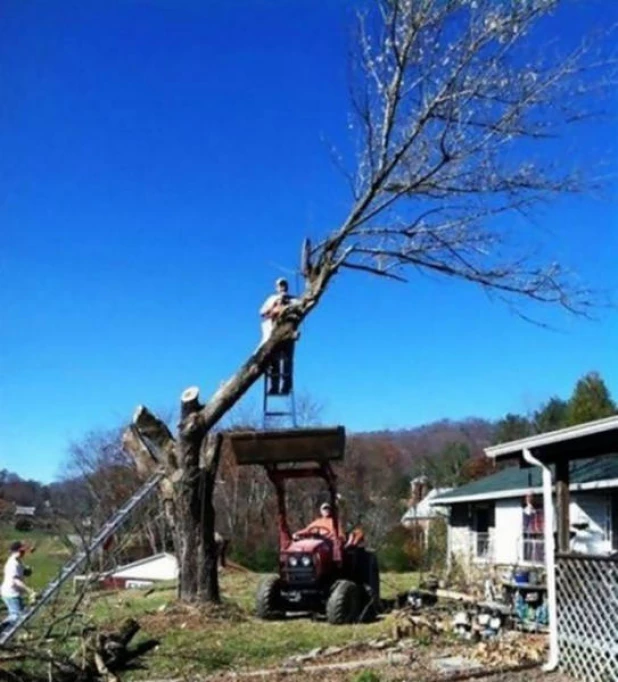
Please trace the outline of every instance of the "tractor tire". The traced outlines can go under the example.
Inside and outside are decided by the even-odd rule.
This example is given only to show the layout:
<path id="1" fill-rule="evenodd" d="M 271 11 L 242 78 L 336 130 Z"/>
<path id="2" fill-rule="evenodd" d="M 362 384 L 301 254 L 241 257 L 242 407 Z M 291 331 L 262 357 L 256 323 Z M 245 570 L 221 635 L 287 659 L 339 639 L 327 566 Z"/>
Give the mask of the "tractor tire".
<path id="1" fill-rule="evenodd" d="M 256 608 L 257 616 L 264 620 L 273 620 L 282 616 L 283 612 L 283 607 L 281 593 L 281 581 L 278 575 L 270 575 L 262 579 L 258 586 L 256 602 Z"/>
<path id="2" fill-rule="evenodd" d="M 339 580 L 334 585 L 326 605 L 326 616 L 329 623 L 334 625 L 349 624 L 358 622 L 361 612 L 361 595 L 359 586 L 352 581 L 344 580 Z"/>

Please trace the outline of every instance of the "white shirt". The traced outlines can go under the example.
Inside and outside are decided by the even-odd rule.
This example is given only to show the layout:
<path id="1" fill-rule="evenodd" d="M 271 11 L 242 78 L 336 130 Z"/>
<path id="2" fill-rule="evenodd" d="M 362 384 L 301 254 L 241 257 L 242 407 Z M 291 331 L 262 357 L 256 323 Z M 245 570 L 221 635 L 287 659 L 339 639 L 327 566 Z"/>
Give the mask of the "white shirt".
<path id="1" fill-rule="evenodd" d="M 22 579 L 24 571 L 23 565 L 19 559 L 18 554 L 11 554 L 4 567 L 4 577 L 2 585 L 0 589 L 0 596 L 8 598 L 19 597 L 22 592 L 14 583 L 15 579 Z"/>
<path id="2" fill-rule="evenodd" d="M 269 296 L 265 301 L 260 309 L 260 315 L 264 316 L 276 302 L 284 296 L 287 296 L 289 300 L 289 304 L 293 304 L 298 302 L 298 299 L 288 294 L 275 293 Z M 262 317 L 261 329 L 262 333 L 262 337 L 260 345 L 264 344 L 271 336 L 274 326 L 274 320 L 270 317 Z"/>

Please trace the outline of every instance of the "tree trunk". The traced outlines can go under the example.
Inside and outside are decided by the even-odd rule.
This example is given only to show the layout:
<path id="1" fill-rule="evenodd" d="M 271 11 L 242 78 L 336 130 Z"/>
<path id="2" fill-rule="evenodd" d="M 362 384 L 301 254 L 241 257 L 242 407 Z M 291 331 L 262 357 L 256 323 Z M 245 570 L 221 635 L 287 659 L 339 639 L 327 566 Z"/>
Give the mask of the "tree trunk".
<path id="1" fill-rule="evenodd" d="M 171 525 L 175 551 L 179 565 L 179 595 L 181 600 L 189 602 L 202 601 L 218 602 L 220 598 L 217 568 L 217 547 L 214 536 L 215 526 L 215 517 L 212 499 L 223 439 L 221 434 L 205 432 L 191 417 L 202 409 L 197 398 L 197 389 L 188 389 L 183 395 L 181 401 L 181 412 L 183 416 L 178 439 L 174 440 L 165 425 L 144 408 L 137 409 L 133 424 L 125 433 L 123 439 L 124 447 L 133 455 L 142 473 L 151 473 L 157 466 L 164 465 L 167 474 L 160 487 L 167 518 Z"/>
<path id="2" fill-rule="evenodd" d="M 142 406 L 137 409 L 132 424 L 124 433 L 123 444 L 126 450 L 132 454 L 141 475 L 149 475 L 163 467 L 166 475 L 160 486 L 166 517 L 172 531 L 175 551 L 179 564 L 179 598 L 188 602 L 203 601 L 218 602 L 220 598 L 218 579 L 218 548 L 215 539 L 215 515 L 213 503 L 214 487 L 221 454 L 223 436 L 213 430 L 219 420 L 262 375 L 271 355 L 281 342 L 295 338 L 297 326 L 303 316 L 314 304 L 314 298 L 309 298 L 304 310 L 279 323 L 268 341 L 260 346 L 234 376 L 222 385 L 205 407 L 200 404 L 198 388 L 193 387 L 186 389 L 181 396 L 181 420 L 178 430 L 178 438 L 174 439 L 165 424 Z"/>

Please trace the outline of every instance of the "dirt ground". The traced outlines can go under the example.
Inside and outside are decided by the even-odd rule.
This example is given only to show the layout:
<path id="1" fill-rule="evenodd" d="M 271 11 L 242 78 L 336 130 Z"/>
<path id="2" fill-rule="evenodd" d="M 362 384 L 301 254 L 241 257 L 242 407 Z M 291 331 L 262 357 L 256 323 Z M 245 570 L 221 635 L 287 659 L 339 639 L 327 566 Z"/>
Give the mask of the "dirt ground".
<path id="1" fill-rule="evenodd" d="M 220 682 L 231 680 L 251 682 L 255 680 L 272 680 L 276 682 L 396 682 L 462 682 L 479 679 L 488 682 L 573 682 L 559 673 L 549 675 L 543 672 L 539 664 L 518 665 L 510 662 L 500 666 L 494 664 L 484 664 L 474 659 L 473 649 L 449 648 L 438 650 L 430 646 L 422 651 L 410 649 L 375 651 L 359 648 L 325 659 L 318 657 L 307 660 L 288 659 L 278 666 L 222 672 L 201 678 L 205 681 Z M 450 662 L 451 668 L 445 670 L 442 666 L 445 659 Z"/>
<path id="2" fill-rule="evenodd" d="M 573 680 L 559 673 L 547 674 L 539 668 L 525 670 L 518 672 L 506 672 L 481 676 L 444 676 L 432 671 L 423 671 L 417 668 L 373 667 L 365 669 L 323 672 L 300 671 L 283 674 L 275 674 L 265 671 L 260 675 L 257 670 L 251 677 L 237 676 L 233 674 L 220 674 L 211 677 L 203 678 L 205 682 L 221 682 L 235 680 L 285 682 L 348 682 L 361 681 L 365 679 L 369 682 L 422 682 L 463 682 L 477 680 L 484 682 L 573 682 Z M 371 671 L 375 672 L 375 677 L 362 677 L 363 671 Z"/>

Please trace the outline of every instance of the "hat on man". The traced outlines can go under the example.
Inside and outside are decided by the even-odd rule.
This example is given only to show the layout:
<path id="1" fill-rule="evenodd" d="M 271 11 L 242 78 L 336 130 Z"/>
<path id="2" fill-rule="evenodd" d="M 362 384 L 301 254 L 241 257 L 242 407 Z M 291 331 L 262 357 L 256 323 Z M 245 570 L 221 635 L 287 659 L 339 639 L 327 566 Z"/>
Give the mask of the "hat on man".
<path id="1" fill-rule="evenodd" d="M 9 548 L 11 553 L 12 553 L 18 552 L 26 549 L 25 544 L 21 541 L 17 540 L 17 541 L 12 542 Z"/>
<path id="2" fill-rule="evenodd" d="M 276 284 L 277 286 L 286 285 L 287 287 L 288 283 L 287 279 L 283 278 L 278 278 L 276 281 Z"/>
<path id="3" fill-rule="evenodd" d="M 326 502 L 320 506 L 320 511 L 325 510 L 332 510 L 332 507 L 330 503 Z"/>

